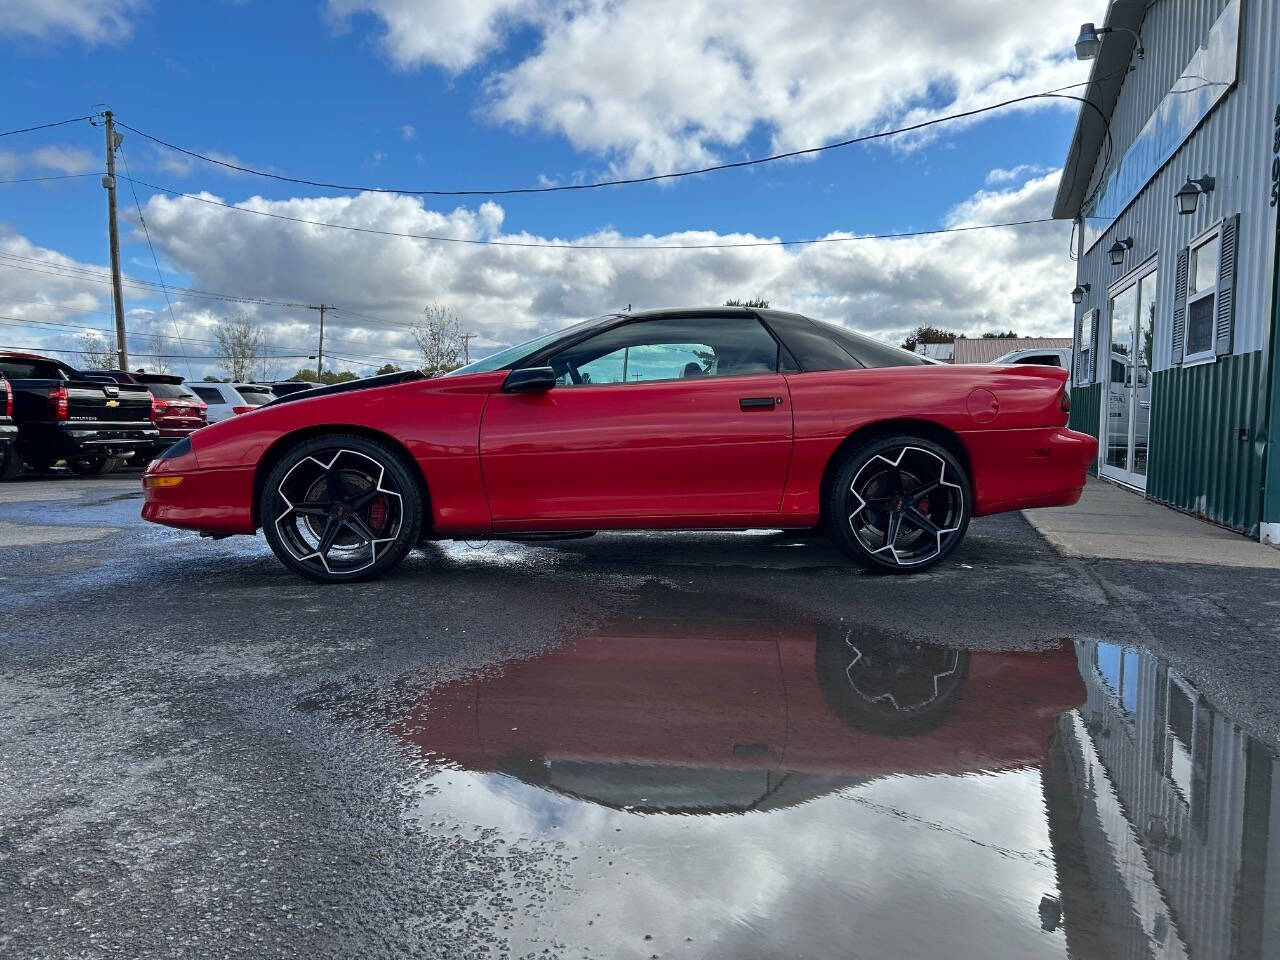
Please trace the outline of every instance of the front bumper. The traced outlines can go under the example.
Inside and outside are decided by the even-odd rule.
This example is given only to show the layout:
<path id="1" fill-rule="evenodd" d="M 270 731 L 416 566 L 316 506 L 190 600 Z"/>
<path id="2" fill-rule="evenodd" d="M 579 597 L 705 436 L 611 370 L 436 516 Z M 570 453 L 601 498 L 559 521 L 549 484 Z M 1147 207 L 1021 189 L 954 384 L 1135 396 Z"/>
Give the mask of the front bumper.
<path id="1" fill-rule="evenodd" d="M 141 515 L 144 520 L 168 526 L 220 534 L 253 534 L 256 529 L 253 519 L 254 467 L 229 469 L 201 469 L 193 452 L 189 451 L 177 457 L 153 461 L 143 478 L 144 502 Z M 159 486 L 156 481 L 162 478 L 170 481 L 180 478 L 175 486 Z"/>

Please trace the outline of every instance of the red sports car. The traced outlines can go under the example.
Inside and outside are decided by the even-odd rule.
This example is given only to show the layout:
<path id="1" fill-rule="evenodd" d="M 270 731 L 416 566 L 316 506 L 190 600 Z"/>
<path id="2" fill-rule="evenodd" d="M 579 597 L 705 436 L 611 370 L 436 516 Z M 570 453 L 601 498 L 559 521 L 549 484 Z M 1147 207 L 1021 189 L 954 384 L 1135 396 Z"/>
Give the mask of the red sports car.
<path id="1" fill-rule="evenodd" d="M 778 310 L 705 308 L 613 314 L 514 346 L 437 379 L 403 372 L 289 395 L 246 415 L 201 429 L 154 461 L 145 477 L 144 519 L 218 536 L 264 532 L 278 558 L 297 573 L 326 583 L 361 580 L 383 575 L 423 539 L 574 537 L 605 529 L 823 528 L 844 551 L 873 570 L 900 572 L 927 568 L 945 558 L 963 538 L 971 515 L 1076 503 L 1097 450 L 1095 438 L 1067 429 L 1066 373 L 1053 367 L 944 366 L 844 329 Z"/>

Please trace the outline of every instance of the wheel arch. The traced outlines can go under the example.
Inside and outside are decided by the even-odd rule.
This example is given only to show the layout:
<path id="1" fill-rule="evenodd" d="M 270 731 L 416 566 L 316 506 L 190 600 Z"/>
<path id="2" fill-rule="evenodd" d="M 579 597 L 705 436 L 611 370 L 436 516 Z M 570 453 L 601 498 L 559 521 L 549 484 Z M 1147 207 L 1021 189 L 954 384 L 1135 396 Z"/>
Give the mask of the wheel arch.
<path id="1" fill-rule="evenodd" d="M 252 503 L 253 521 L 255 529 L 261 526 L 260 501 L 265 483 L 272 470 L 293 446 L 317 437 L 345 434 L 361 436 L 384 444 L 397 454 L 416 482 L 423 504 L 423 533 L 431 526 L 432 514 L 429 490 L 424 473 L 403 443 L 388 433 L 369 427 L 351 424 L 323 424 L 298 429 L 285 434 L 273 441 L 261 457 L 255 470 Z"/>
<path id="2" fill-rule="evenodd" d="M 896 418 L 878 421 L 862 426 L 848 435 L 832 453 L 825 466 L 820 491 L 820 523 L 826 523 L 829 508 L 830 490 L 835 476 L 845 458 L 854 450 L 870 442 L 885 437 L 902 435 L 919 437 L 936 443 L 946 449 L 957 458 L 969 479 L 971 489 L 975 481 L 968 452 L 958 434 L 936 422 L 913 418 Z"/>

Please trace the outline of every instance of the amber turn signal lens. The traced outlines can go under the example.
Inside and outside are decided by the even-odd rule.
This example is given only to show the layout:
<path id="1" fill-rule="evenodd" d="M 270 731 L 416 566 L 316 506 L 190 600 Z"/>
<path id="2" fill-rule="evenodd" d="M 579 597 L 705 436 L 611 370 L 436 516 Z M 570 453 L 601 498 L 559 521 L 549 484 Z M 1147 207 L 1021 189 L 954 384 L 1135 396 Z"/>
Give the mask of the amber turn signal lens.
<path id="1" fill-rule="evenodd" d="M 151 488 L 171 488 L 179 486 L 183 482 L 184 477 L 180 475 L 147 475 L 143 477 L 144 482 L 144 486 Z"/>

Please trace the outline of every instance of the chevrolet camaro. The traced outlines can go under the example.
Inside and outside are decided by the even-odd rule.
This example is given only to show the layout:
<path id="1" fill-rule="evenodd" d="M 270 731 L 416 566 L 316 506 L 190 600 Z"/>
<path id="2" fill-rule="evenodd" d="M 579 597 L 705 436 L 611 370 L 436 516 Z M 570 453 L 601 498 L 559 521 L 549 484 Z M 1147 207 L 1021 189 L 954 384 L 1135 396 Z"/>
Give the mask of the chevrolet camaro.
<path id="1" fill-rule="evenodd" d="M 422 540 L 494 538 L 514 540 L 572 538 L 603 530 L 821 528 L 849 556 L 874 571 L 921 571 L 943 560 L 964 537 L 971 516 L 1076 503 L 1098 448 L 1095 438 L 1066 428 L 1069 406 L 1065 370 L 1041 366 L 945 366 L 842 328 L 781 311 L 729 307 L 613 313 L 501 351 L 435 379 L 414 370 L 295 393 L 182 439 L 153 462 L 144 477 L 144 519 L 217 537 L 263 531 L 278 559 L 299 574 L 325 583 L 364 580 L 385 574 Z"/>

